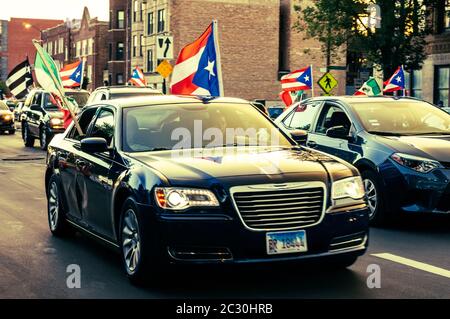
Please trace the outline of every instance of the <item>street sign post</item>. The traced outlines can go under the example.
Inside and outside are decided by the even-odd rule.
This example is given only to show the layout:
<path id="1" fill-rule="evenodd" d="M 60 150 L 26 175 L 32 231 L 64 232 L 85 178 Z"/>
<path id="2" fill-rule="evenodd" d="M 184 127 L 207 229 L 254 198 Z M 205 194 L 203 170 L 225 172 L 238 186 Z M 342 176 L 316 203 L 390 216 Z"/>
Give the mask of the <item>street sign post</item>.
<path id="1" fill-rule="evenodd" d="M 173 37 L 171 36 L 159 36 L 157 37 L 156 50 L 156 55 L 158 60 L 170 60 L 174 59 L 173 41 Z"/>
<path id="2" fill-rule="evenodd" d="M 163 60 L 158 66 L 156 69 L 156 70 L 163 78 L 163 93 L 165 94 L 167 93 L 166 82 L 166 78 L 170 76 L 171 75 L 173 71 L 173 67 L 168 60 Z"/>
<path id="3" fill-rule="evenodd" d="M 338 82 L 331 73 L 326 73 L 319 79 L 318 84 L 325 93 L 328 94 L 338 85 Z"/>

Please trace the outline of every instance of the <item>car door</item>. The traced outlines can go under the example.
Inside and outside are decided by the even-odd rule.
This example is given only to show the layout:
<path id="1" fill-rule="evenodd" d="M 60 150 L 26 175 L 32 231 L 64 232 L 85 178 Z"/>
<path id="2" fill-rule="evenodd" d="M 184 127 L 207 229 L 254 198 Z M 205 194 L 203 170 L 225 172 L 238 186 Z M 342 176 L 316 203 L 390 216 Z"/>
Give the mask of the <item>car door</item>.
<path id="1" fill-rule="evenodd" d="M 311 101 L 311 102 L 299 104 L 291 110 L 289 110 L 288 114 L 284 118 L 279 124 L 285 132 L 289 133 L 296 141 L 296 142 L 300 143 L 304 142 L 301 135 L 298 140 L 295 135 L 295 133 L 293 137 L 292 133 L 296 131 L 301 130 L 305 131 L 309 133 L 311 130 L 315 119 L 322 103 L 321 101 Z"/>
<path id="2" fill-rule="evenodd" d="M 62 186 L 66 201 L 68 214 L 70 218 L 85 227 L 88 225 L 84 223 L 83 212 L 87 210 L 87 204 L 83 193 L 86 189 L 83 175 L 79 173 L 76 161 L 82 157 L 83 155 L 81 151 L 80 142 L 85 136 L 85 132 L 87 132 L 90 125 L 94 120 L 97 109 L 95 108 L 89 108 L 82 113 L 79 118 L 79 123 L 84 134 L 80 134 L 74 125 L 63 141 L 61 149 L 57 151 L 58 160 L 58 164 L 60 175 L 62 182 Z"/>
<path id="3" fill-rule="evenodd" d="M 82 210 L 84 221 L 92 231 L 113 240 L 113 229 L 111 226 L 110 212 L 112 195 L 112 188 L 114 180 L 109 173 L 114 160 L 113 156 L 114 152 L 110 151 L 102 153 L 94 153 L 90 154 L 84 152 L 75 160 L 75 164 L 83 182 L 82 200 L 86 203 L 86 207 Z M 114 108 L 100 107 L 97 112 L 96 116 L 89 129 L 87 137 L 96 137 L 105 138 L 111 149 L 114 144 L 115 118 Z"/>
<path id="4" fill-rule="evenodd" d="M 324 104 L 320 112 L 312 131 L 309 133 L 308 137 L 307 146 L 341 158 L 350 163 L 353 163 L 357 158 L 361 151 L 361 147 L 354 142 L 356 136 L 354 126 L 347 113 L 342 106 L 336 103 L 327 101 Z M 348 138 L 337 138 L 327 136 L 327 132 L 330 128 L 341 126 L 343 126 L 347 131 Z"/>

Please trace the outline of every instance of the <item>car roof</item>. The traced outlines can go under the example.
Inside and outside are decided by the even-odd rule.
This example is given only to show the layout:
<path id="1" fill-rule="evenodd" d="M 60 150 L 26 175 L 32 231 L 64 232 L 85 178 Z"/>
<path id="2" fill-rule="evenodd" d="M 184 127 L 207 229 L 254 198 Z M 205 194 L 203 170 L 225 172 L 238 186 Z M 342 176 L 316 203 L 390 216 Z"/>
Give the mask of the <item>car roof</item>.
<path id="1" fill-rule="evenodd" d="M 163 93 L 159 90 L 150 87 L 146 87 L 126 86 L 107 86 L 109 87 L 103 86 L 105 87 L 99 87 L 94 91 L 107 90 L 114 93 L 115 92 L 120 92 L 124 91 L 129 92 L 143 92 L 141 91 L 149 92 L 157 94 L 157 93 L 161 94 Z"/>
<path id="2" fill-rule="evenodd" d="M 138 107 L 145 106 L 153 105 L 170 104 L 180 104 L 199 103 L 212 104 L 221 103 L 246 104 L 250 104 L 252 103 L 244 99 L 225 97 L 219 97 L 219 98 L 200 96 L 190 96 L 168 95 L 164 95 L 160 96 L 141 96 L 133 97 L 104 101 L 103 102 L 118 108 Z"/>
<path id="3" fill-rule="evenodd" d="M 425 102 L 421 100 L 413 97 L 406 97 L 384 96 L 367 96 L 361 95 L 363 96 L 324 96 L 306 99 L 305 101 L 323 100 L 324 101 L 341 101 L 345 102 L 349 104 L 357 102 L 358 103 L 373 103 L 374 101 L 393 102 L 397 102 L 401 100 L 407 100 L 410 102 Z"/>

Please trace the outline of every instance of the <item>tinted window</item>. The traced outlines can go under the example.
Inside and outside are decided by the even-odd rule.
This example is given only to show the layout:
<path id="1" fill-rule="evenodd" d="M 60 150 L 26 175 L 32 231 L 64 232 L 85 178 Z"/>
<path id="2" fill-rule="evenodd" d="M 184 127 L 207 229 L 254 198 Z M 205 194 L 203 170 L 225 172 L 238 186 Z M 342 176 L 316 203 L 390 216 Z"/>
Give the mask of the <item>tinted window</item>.
<path id="1" fill-rule="evenodd" d="M 375 133 L 389 133 L 409 135 L 433 133 L 450 133 L 450 115 L 439 109 L 425 102 L 413 101 L 383 101 L 360 103 L 356 102 L 351 104 L 357 113 L 363 126 L 367 131 Z"/>
<path id="2" fill-rule="evenodd" d="M 56 102 L 54 99 L 49 93 L 45 93 L 44 96 L 44 103 L 43 105 L 44 109 L 49 110 L 58 110 L 58 105 L 57 107 Z"/>
<path id="3" fill-rule="evenodd" d="M 315 117 L 317 112 L 319 108 L 320 102 L 304 104 L 297 105 L 291 113 L 283 122 L 286 127 L 290 129 L 296 129 L 310 131 Z"/>
<path id="4" fill-rule="evenodd" d="M 91 132 L 90 137 L 97 137 L 104 138 L 107 142 L 108 145 L 111 145 L 114 135 L 114 117 L 113 113 L 109 110 L 101 110 L 97 117 L 94 125 Z"/>
<path id="5" fill-rule="evenodd" d="M 326 105 L 320 115 L 317 126 L 316 132 L 326 134 L 327 130 L 333 127 L 344 126 L 349 132 L 351 127 L 351 122 L 346 114 L 340 107 L 333 105 Z"/>
<path id="6" fill-rule="evenodd" d="M 83 135 L 80 135 L 78 131 L 74 125 L 69 135 L 69 138 L 74 139 L 80 141 L 84 138 L 88 130 L 89 126 L 93 119 L 96 113 L 97 109 L 98 108 L 89 108 L 89 109 L 82 112 L 78 118 L 80 126 L 83 132 Z"/>

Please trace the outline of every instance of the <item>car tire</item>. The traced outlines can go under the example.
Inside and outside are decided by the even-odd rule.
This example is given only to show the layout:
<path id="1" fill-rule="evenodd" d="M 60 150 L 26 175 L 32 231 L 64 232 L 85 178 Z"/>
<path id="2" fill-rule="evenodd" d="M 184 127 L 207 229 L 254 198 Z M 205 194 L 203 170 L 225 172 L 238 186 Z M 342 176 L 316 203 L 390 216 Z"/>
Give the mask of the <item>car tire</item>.
<path id="1" fill-rule="evenodd" d="M 50 137 L 45 128 L 46 127 L 42 127 L 40 130 L 39 139 L 40 144 L 40 148 L 45 151 L 47 150 L 50 139 Z"/>
<path id="2" fill-rule="evenodd" d="M 65 217 L 66 215 L 61 199 L 61 185 L 59 177 L 56 175 L 52 175 L 48 183 L 47 188 L 47 211 L 49 227 L 52 234 L 57 237 L 64 237 L 71 234 L 72 230 Z"/>
<path id="3" fill-rule="evenodd" d="M 34 147 L 35 138 L 33 137 L 32 137 L 27 124 L 25 122 L 22 126 L 22 134 L 24 142 L 24 145 L 27 147 Z"/>
<path id="4" fill-rule="evenodd" d="M 369 209 L 369 217 L 371 225 L 380 226 L 386 223 L 387 219 L 385 200 L 382 190 L 378 175 L 374 172 L 369 170 L 364 170 L 361 174 L 366 193 Z"/>
<path id="5" fill-rule="evenodd" d="M 15 128 L 14 130 L 10 130 L 9 133 L 10 135 L 14 135 L 16 132 Z"/>
<path id="6" fill-rule="evenodd" d="M 122 263 L 128 278 L 132 284 L 139 286 L 145 285 L 150 283 L 153 284 L 160 282 L 155 278 L 151 279 L 150 274 L 156 274 L 155 270 L 159 269 L 155 251 L 155 244 L 148 235 L 149 230 L 144 223 L 140 212 L 133 197 L 129 197 L 122 206 L 119 230 L 120 247 Z"/>

